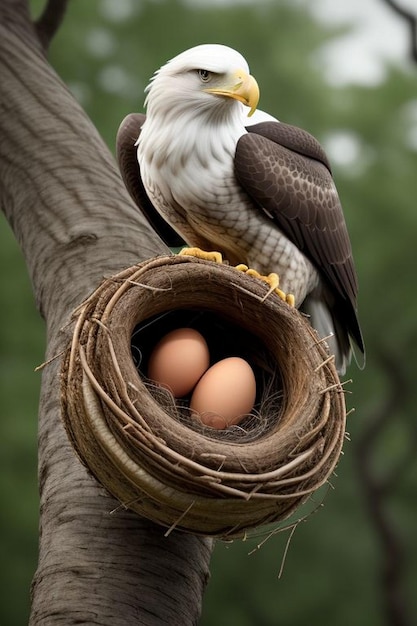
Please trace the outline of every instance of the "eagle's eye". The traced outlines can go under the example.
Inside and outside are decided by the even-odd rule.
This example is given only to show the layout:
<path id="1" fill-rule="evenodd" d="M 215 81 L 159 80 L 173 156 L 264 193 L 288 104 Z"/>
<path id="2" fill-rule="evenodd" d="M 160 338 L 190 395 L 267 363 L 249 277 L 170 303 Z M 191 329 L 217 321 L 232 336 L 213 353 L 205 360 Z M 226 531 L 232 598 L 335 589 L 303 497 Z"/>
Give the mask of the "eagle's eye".
<path id="1" fill-rule="evenodd" d="M 210 72 L 207 70 L 203 69 L 199 69 L 198 72 L 198 74 L 202 82 L 207 82 L 210 80 L 211 76 L 211 72 Z"/>

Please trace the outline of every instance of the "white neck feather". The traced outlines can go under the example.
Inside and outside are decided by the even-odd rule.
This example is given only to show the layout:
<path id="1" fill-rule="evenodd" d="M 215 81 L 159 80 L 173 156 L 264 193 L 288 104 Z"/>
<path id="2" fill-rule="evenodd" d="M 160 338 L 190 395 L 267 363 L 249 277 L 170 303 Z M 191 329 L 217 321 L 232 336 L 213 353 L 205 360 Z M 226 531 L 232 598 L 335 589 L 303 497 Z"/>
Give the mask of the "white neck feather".
<path id="1" fill-rule="evenodd" d="M 176 98 L 171 98 L 168 107 L 167 96 L 154 84 L 148 98 L 147 117 L 138 142 L 138 157 L 145 160 L 149 166 L 149 161 L 155 159 L 161 163 L 173 160 L 183 166 L 191 159 L 205 167 L 209 166 L 213 159 L 222 162 L 227 156 L 234 156 L 237 141 L 245 132 L 245 107 L 238 101 L 232 101 L 228 98 L 218 98 L 218 105 L 214 107 L 212 101 L 208 107 L 206 99 L 195 103 L 192 107 L 183 96 Z"/>

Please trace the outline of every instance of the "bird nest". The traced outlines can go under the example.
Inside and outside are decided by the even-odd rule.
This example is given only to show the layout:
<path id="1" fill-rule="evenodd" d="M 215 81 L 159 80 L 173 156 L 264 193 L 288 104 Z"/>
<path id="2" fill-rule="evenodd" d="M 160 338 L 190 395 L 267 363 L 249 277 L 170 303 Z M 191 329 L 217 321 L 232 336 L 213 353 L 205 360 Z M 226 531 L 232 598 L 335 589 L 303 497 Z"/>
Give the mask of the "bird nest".
<path id="1" fill-rule="evenodd" d="M 344 437 L 346 416 L 344 396 L 332 358 L 303 315 L 283 302 L 274 293 L 264 298 L 268 288 L 260 280 L 249 277 L 231 267 L 185 256 L 168 256 L 156 258 L 130 268 L 104 281 L 74 314 L 74 330 L 63 360 L 62 377 L 62 401 L 64 422 L 71 441 L 82 461 L 103 486 L 125 506 L 167 527 L 224 538 L 243 537 L 248 531 L 265 524 L 284 520 L 316 490 L 326 482 L 338 461 Z M 175 401 L 171 394 L 146 378 L 146 360 L 150 350 L 163 334 L 179 326 L 190 326 L 199 330 L 215 347 L 215 360 L 230 355 L 242 356 L 251 363 L 257 380 L 257 396 L 254 410 L 239 425 L 219 430 L 207 427 L 190 417 L 187 400 Z"/>

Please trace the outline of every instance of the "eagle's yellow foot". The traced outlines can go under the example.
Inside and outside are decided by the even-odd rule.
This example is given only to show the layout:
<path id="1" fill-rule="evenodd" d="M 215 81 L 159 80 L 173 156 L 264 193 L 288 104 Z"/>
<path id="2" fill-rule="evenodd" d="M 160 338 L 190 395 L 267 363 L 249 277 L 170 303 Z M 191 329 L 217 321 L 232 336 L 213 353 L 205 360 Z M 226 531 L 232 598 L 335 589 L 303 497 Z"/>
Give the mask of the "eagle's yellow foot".
<path id="1" fill-rule="evenodd" d="M 265 300 L 271 293 L 275 292 L 281 299 L 292 307 L 295 307 L 295 300 L 294 295 L 290 293 L 286 293 L 279 288 L 279 276 L 275 273 L 271 273 L 266 276 L 251 268 L 244 264 L 235 265 L 235 269 L 236 269 L 259 279 L 268 284 L 270 288 L 264 297 Z M 179 255 L 190 256 L 222 264 L 223 262 L 223 258 L 221 253 L 217 251 L 205 251 L 197 247 L 185 247 L 178 253 Z"/>
<path id="2" fill-rule="evenodd" d="M 207 260 L 221 264 L 223 262 L 222 253 L 215 251 L 204 251 L 199 248 L 195 247 L 184 247 L 179 253 L 179 255 L 192 256 L 202 259 Z"/>
<path id="3" fill-rule="evenodd" d="M 266 276 L 261 274 L 257 271 L 251 268 L 244 264 L 240 264 L 236 266 L 235 265 L 235 269 L 245 272 L 246 274 L 257 278 L 268 284 L 270 288 L 264 298 L 265 300 L 271 293 L 275 292 L 282 300 L 288 304 L 293 307 L 295 306 L 295 300 L 294 295 L 290 293 L 286 293 L 279 288 L 279 276 L 275 273 L 271 273 Z"/>

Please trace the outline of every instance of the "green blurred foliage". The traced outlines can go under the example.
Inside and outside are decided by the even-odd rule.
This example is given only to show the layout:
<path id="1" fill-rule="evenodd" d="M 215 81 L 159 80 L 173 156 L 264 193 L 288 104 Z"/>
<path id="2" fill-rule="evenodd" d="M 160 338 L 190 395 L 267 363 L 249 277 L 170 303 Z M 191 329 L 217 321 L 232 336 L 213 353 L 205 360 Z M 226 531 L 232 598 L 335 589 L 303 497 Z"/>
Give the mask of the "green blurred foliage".
<path id="1" fill-rule="evenodd" d="M 404 582 L 410 615 L 417 616 L 412 582 L 417 576 L 416 506 L 414 495 L 415 459 L 405 460 L 417 438 L 415 423 L 417 351 L 417 300 L 414 293 L 417 220 L 415 208 L 415 181 L 417 169 L 417 124 L 416 69 L 389 68 L 386 81 L 378 86 L 333 87 L 327 84 L 316 58 L 321 46 L 341 33 L 313 22 L 306 8 L 306 0 L 255 3 L 223 8 L 208 5 L 203 8 L 177 0 L 94 0 L 73 3 L 51 49 L 51 63 L 85 108 L 112 150 L 118 125 L 127 112 L 143 109 L 143 90 L 154 70 L 183 49 L 202 42 L 221 42 L 237 48 L 246 56 L 261 87 L 261 107 L 286 122 L 297 124 L 315 134 L 334 155 L 334 172 L 349 227 L 360 281 L 360 315 L 368 351 L 367 368 L 362 372 L 351 366 L 354 383 L 348 386 L 347 405 L 356 407 L 347 424 L 351 436 L 323 508 L 319 506 L 322 493 L 313 499 L 319 509 L 298 526 L 290 544 L 282 577 L 278 577 L 289 531 L 274 535 L 250 555 L 262 537 L 231 544 L 218 544 L 212 560 L 212 577 L 205 599 L 202 626 L 233 623 L 243 626 L 303 625 L 307 623 L 340 626 L 356 624 L 379 625 L 384 621 L 380 582 L 383 559 L 379 538 L 368 514 L 362 480 L 357 468 L 357 443 L 367 426 L 392 401 L 392 414 L 373 451 L 372 463 L 376 477 L 383 478 L 396 470 L 395 488 L 386 496 L 386 514 L 405 546 L 407 559 Z M 2 552 L 0 624 L 14 626 L 27 622 L 29 582 L 36 564 L 37 534 L 36 443 L 36 408 L 40 376 L 32 370 L 43 359 L 44 330 L 36 312 L 20 251 L 3 219 L 0 223 L 0 275 L 2 298 L 0 331 L 1 439 Z M 394 386 L 394 373 L 400 375 L 401 385 Z M 35 15 L 43 4 L 33 0 Z M 352 158 L 346 145 L 354 148 Z"/>

